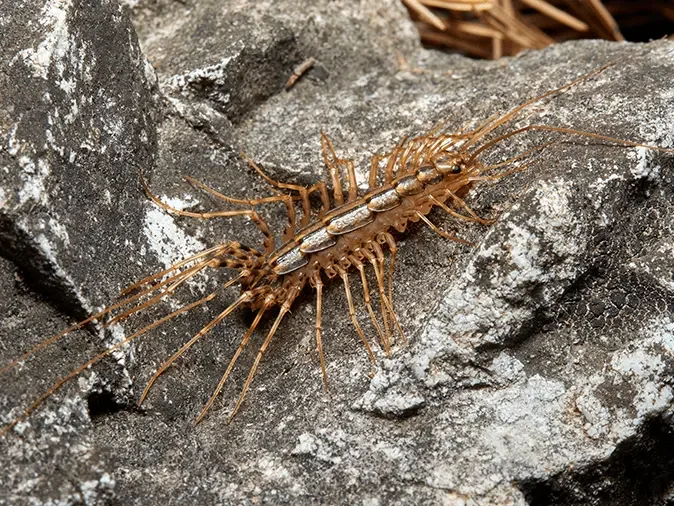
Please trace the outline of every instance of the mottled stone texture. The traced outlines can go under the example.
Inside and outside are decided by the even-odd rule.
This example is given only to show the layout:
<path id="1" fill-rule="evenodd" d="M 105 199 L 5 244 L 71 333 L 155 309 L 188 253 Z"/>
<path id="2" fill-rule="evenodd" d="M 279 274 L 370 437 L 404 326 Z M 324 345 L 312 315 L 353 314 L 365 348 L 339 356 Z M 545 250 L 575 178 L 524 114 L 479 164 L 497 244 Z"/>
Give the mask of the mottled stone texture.
<path id="1" fill-rule="evenodd" d="M 418 225 L 399 238 L 394 301 L 409 342 L 387 357 L 377 348 L 378 367 L 371 366 L 349 321 L 342 285 L 329 284 L 324 301 L 324 338 L 331 389 L 325 394 L 313 342 L 314 300 L 310 293 L 298 302 L 271 345 L 243 409 L 230 426 L 226 422 L 257 348 L 248 349 L 207 419 L 196 428 L 192 424 L 253 318 L 241 310 L 200 341 L 159 380 L 141 410 L 135 407 L 142 389 L 159 364 L 228 304 L 235 292 L 154 331 L 123 354 L 105 360 L 54 395 L 0 444 L 0 504 L 295 504 L 604 505 L 671 504 L 674 462 L 672 424 L 674 345 L 674 156 L 574 136 L 530 131 L 498 144 L 483 155 L 485 163 L 497 163 L 543 142 L 555 140 L 526 171 L 477 186 L 467 201 L 478 214 L 499 217 L 491 228 L 457 221 L 436 211 L 430 219 L 476 244 L 472 247 L 451 243 Z M 450 118 L 447 128 L 467 128 L 615 59 L 615 66 L 568 91 L 538 103 L 505 131 L 530 124 L 563 126 L 670 147 L 674 144 L 674 44 L 664 41 L 643 45 L 577 42 L 497 62 L 479 62 L 423 50 L 398 1 L 251 2 L 218 0 L 95 2 L 69 0 L 0 2 L 0 364 L 93 310 L 110 303 L 122 286 L 208 246 L 231 238 L 258 247 L 261 233 L 243 217 L 205 222 L 169 216 L 147 201 L 137 180 L 142 168 L 156 194 L 176 207 L 209 210 L 227 205 L 186 185 L 181 176 L 188 174 L 231 196 L 251 198 L 272 193 L 239 156 L 244 151 L 282 181 L 308 184 L 324 176 L 318 132 L 329 133 L 339 154 L 356 160 L 359 183 L 365 188 L 369 157 Z M 0 422 L 7 423 L 60 376 L 119 338 L 227 280 L 227 272 L 215 271 L 187 286 L 170 302 L 108 331 L 82 330 L 0 377 Z M 282 88 L 296 66 L 310 56 L 318 63 L 288 92 Z M 280 232 L 286 215 L 282 206 L 268 205 L 261 213 Z M 357 314 L 368 337 L 374 334 L 353 276 Z"/>

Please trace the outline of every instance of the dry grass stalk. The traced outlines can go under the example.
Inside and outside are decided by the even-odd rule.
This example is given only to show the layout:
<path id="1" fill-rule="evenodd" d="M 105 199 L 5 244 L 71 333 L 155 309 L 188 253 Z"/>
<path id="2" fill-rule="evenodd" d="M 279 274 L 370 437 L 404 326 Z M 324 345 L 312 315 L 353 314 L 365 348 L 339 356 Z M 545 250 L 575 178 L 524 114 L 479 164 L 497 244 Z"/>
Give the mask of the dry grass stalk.
<path id="1" fill-rule="evenodd" d="M 618 41 L 625 40 L 620 28 L 625 29 L 642 26 L 664 20 L 674 23 L 674 9 L 669 1 L 641 2 L 626 0 L 525 0 L 402 0 L 417 24 L 423 42 L 430 45 L 457 49 L 471 56 L 495 59 L 505 55 L 513 55 L 522 50 L 542 48 L 558 41 L 580 38 L 601 38 Z M 655 39 L 661 34 L 653 34 Z"/>

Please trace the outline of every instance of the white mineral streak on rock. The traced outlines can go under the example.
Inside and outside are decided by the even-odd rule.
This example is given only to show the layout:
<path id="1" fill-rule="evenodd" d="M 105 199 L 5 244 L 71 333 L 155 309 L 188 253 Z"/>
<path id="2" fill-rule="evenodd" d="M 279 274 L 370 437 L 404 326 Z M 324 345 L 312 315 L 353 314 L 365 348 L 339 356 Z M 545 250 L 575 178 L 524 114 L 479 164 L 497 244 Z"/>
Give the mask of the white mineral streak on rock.
<path id="1" fill-rule="evenodd" d="M 207 81 L 212 82 L 214 86 L 222 86 L 226 84 L 227 68 L 234 57 L 230 56 L 221 59 L 218 63 L 193 70 L 186 74 L 171 77 L 168 82 L 168 86 L 180 90 L 184 90 L 189 84 L 196 83 L 203 81 Z M 229 101 L 229 96 L 223 98 L 225 103 Z"/>
<path id="2" fill-rule="evenodd" d="M 158 207 L 154 206 L 146 212 L 144 223 L 145 233 L 149 247 L 154 252 L 161 263 L 167 268 L 184 258 L 195 254 L 207 248 L 202 242 L 187 234 L 177 226 L 173 217 Z M 189 198 L 183 199 L 160 196 L 162 201 L 177 209 L 181 210 L 195 204 Z"/>
<path id="3" fill-rule="evenodd" d="M 611 361 L 611 368 L 620 375 L 615 381 L 625 381 L 637 392 L 632 401 L 637 414 L 634 424 L 641 422 L 645 416 L 669 407 L 674 397 L 672 389 L 669 384 L 668 371 L 671 367 L 671 361 L 674 354 L 674 323 L 668 316 L 658 320 L 651 320 L 642 333 L 643 337 L 636 348 L 623 350 L 615 354 Z"/>
<path id="4" fill-rule="evenodd" d="M 67 20 L 68 13 L 72 5 L 72 0 L 48 0 L 42 9 L 40 23 L 46 30 L 45 37 L 37 48 L 28 48 L 19 52 L 10 64 L 14 64 L 19 56 L 28 66 L 32 67 L 34 76 L 47 79 L 50 66 L 54 63 L 60 76 L 63 76 L 65 68 L 63 61 L 69 49 L 70 39 Z"/>

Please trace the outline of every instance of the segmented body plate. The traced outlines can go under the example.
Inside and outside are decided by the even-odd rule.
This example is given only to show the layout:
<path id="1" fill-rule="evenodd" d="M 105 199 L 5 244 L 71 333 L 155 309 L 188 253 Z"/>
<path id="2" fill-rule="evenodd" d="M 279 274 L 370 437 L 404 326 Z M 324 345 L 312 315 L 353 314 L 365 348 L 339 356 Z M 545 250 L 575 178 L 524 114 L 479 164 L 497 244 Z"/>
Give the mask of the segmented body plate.
<path id="1" fill-rule="evenodd" d="M 361 235 L 364 240 L 371 240 L 374 234 L 386 232 L 393 226 L 400 227 L 409 219 L 416 221 L 416 210 L 423 209 L 427 214 L 432 206 L 415 206 L 415 201 L 428 200 L 429 194 L 443 202 L 449 197 L 445 190 L 460 192 L 463 187 L 471 185 L 466 180 L 465 173 L 457 183 L 457 169 L 453 168 L 442 173 L 430 165 L 419 167 L 412 175 L 404 175 L 354 201 L 332 209 L 323 217 L 297 233 L 294 238 L 278 248 L 270 256 L 268 262 L 274 272 L 280 276 L 292 273 L 301 269 L 311 263 L 311 255 L 317 255 L 316 259 L 322 266 L 336 260 L 343 254 L 348 253 L 359 240 Z M 410 205 L 404 205 L 409 200 Z"/>

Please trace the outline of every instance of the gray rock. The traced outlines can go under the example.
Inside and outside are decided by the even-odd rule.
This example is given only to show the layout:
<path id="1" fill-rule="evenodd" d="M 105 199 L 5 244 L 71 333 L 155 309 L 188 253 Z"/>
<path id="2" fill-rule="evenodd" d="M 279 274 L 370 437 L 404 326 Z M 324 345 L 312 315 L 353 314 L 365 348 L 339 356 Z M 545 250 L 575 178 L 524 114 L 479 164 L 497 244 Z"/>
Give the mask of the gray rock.
<path id="1" fill-rule="evenodd" d="M 435 211 L 430 218 L 477 246 L 454 244 L 417 225 L 399 239 L 394 300 L 410 345 L 397 347 L 389 358 L 377 348 L 378 368 L 372 368 L 350 323 L 342 287 L 331 283 L 324 300 L 324 336 L 331 390 L 325 394 L 313 345 L 314 297 L 300 300 L 272 343 L 239 416 L 226 423 L 256 350 L 249 349 L 205 421 L 195 428 L 191 422 L 207 400 L 252 317 L 240 310 L 200 341 L 159 380 L 141 409 L 134 407 L 147 380 L 168 356 L 234 299 L 233 291 L 138 340 L 127 352 L 103 361 L 58 392 L 3 440 L 0 504 L 318 503 L 495 505 L 508 504 L 664 504 L 671 493 L 672 354 L 674 350 L 674 163 L 671 155 L 565 135 L 531 131 L 496 145 L 483 159 L 494 164 L 548 140 L 555 141 L 528 170 L 476 187 L 467 200 L 477 214 L 499 217 L 491 228 L 462 223 Z M 0 357 L 3 363 L 87 313 L 112 301 L 120 287 L 213 244 L 234 239 L 258 247 L 261 234 L 244 218 L 201 221 L 168 215 L 148 202 L 137 182 L 137 167 L 143 167 L 154 192 L 176 207 L 210 210 L 223 204 L 182 182 L 185 173 L 233 197 L 269 196 L 270 190 L 239 156 L 245 151 L 279 180 L 307 184 L 325 176 L 318 132 L 328 132 L 339 154 L 357 161 L 359 184 L 365 189 L 369 158 L 451 117 L 448 128 L 469 127 L 617 58 L 624 58 L 598 76 L 533 106 L 510 129 L 531 124 L 563 126 L 670 147 L 673 143 L 672 42 L 643 45 L 576 42 L 498 62 L 478 62 L 422 50 L 398 2 L 309 2 L 300 9 L 295 2 L 128 2 L 143 54 L 128 21 L 113 2 L 94 7 L 66 1 L 1 9 L 3 26 L 0 119 L 0 254 Z M 190 284 L 170 301 L 107 332 L 80 331 L 0 377 L 0 420 L 6 424 L 55 380 L 111 342 L 216 287 L 228 277 L 217 270 Z M 310 56 L 318 63 L 287 92 L 282 88 L 296 66 Z M 283 230 L 284 208 L 270 205 L 261 211 L 275 230 Z M 353 282 L 358 317 L 368 337 L 375 334 Z"/>

